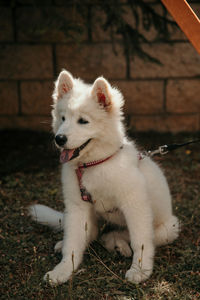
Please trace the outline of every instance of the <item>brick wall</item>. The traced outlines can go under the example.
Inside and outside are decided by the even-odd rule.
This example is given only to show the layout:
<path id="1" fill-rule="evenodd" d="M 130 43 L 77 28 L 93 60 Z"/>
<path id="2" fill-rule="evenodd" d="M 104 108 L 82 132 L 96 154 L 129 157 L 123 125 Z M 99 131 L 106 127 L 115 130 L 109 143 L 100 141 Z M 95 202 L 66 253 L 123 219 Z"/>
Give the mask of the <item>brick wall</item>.
<path id="1" fill-rule="evenodd" d="M 125 112 L 130 124 L 135 130 L 142 131 L 154 130 L 163 132 L 196 131 L 200 130 L 200 57 L 179 29 L 171 34 L 171 43 L 154 43 L 150 46 L 144 45 L 146 50 L 160 60 L 162 64 L 158 65 L 150 62 L 146 62 L 136 57 L 130 66 L 130 76 L 127 80 L 126 62 L 123 55 L 120 40 L 116 43 L 117 55 L 113 53 L 109 35 L 97 28 L 93 37 L 93 43 L 88 42 L 88 33 L 84 32 L 78 45 L 67 39 L 62 30 L 51 26 L 45 31 L 33 33 L 31 29 L 42 21 L 43 16 L 41 12 L 45 11 L 48 20 L 48 14 L 53 11 L 63 18 L 77 18 L 72 13 L 71 8 L 66 6 L 64 0 L 49 0 L 41 1 L 21 0 L 16 2 L 14 7 L 7 4 L 11 1 L 0 1 L 0 128 L 18 128 L 40 130 L 50 130 L 50 124 L 51 96 L 53 88 L 53 82 L 63 67 L 75 76 L 80 77 L 89 82 L 93 82 L 97 76 L 102 75 L 122 90 L 126 100 Z M 192 5 L 200 16 L 200 5 L 198 1 Z M 146 34 L 151 36 L 156 33 L 152 30 Z M 78 22 L 83 22 L 79 17 Z M 36 5 L 30 5 L 33 1 Z"/>

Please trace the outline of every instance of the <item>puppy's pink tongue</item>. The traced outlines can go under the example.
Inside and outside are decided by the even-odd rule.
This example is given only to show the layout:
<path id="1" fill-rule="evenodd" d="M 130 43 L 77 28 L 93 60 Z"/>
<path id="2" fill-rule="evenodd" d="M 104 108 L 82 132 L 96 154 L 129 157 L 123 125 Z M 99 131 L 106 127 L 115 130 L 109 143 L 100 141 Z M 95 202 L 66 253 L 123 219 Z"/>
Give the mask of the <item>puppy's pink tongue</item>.
<path id="1" fill-rule="evenodd" d="M 62 151 L 60 157 L 60 161 L 61 163 L 65 163 L 69 161 L 72 157 L 75 150 L 76 149 L 69 150 L 65 149 L 63 150 Z"/>

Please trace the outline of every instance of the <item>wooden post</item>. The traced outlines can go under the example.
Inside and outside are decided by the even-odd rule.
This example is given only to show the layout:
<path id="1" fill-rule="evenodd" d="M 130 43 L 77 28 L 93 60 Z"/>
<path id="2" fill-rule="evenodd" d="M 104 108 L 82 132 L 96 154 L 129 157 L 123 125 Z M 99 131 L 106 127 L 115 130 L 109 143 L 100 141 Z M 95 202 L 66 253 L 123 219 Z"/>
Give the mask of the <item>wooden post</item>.
<path id="1" fill-rule="evenodd" d="M 161 0 L 162 2 L 166 7 L 169 12 L 173 17 L 182 30 L 185 34 L 189 40 L 191 42 L 198 52 L 200 55 L 200 21 L 199 19 L 190 6 L 187 2 L 186 0 Z"/>

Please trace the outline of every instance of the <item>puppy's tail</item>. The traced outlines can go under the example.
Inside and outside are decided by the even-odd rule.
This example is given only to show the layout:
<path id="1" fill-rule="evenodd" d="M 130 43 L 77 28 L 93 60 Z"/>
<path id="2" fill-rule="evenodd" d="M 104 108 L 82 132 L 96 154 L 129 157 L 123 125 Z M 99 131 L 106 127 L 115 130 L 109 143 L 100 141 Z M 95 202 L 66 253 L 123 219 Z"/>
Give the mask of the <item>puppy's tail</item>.
<path id="1" fill-rule="evenodd" d="M 63 213 L 57 211 L 51 208 L 44 205 L 36 204 L 28 207 L 28 213 L 32 218 L 35 221 L 41 224 L 46 225 L 54 229 L 55 230 L 62 230 L 63 228 Z"/>

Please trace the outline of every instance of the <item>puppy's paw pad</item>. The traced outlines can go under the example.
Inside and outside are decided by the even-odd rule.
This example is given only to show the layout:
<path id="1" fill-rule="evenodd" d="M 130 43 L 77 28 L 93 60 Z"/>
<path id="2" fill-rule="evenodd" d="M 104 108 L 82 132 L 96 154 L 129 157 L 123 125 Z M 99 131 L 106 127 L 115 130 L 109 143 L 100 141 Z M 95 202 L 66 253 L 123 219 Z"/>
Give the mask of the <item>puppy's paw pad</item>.
<path id="1" fill-rule="evenodd" d="M 121 239 L 122 240 L 118 240 L 117 239 L 115 248 L 119 253 L 120 251 L 120 254 L 126 257 L 128 257 L 132 256 L 132 251 L 129 245 L 126 241 Z"/>
<path id="2" fill-rule="evenodd" d="M 122 255 L 126 257 L 130 257 L 132 255 L 132 251 L 130 247 L 128 242 L 124 239 L 119 237 L 115 234 L 111 232 L 112 233 L 104 234 L 101 238 L 105 247 L 108 251 L 112 251 L 116 250 L 117 251 Z"/>

